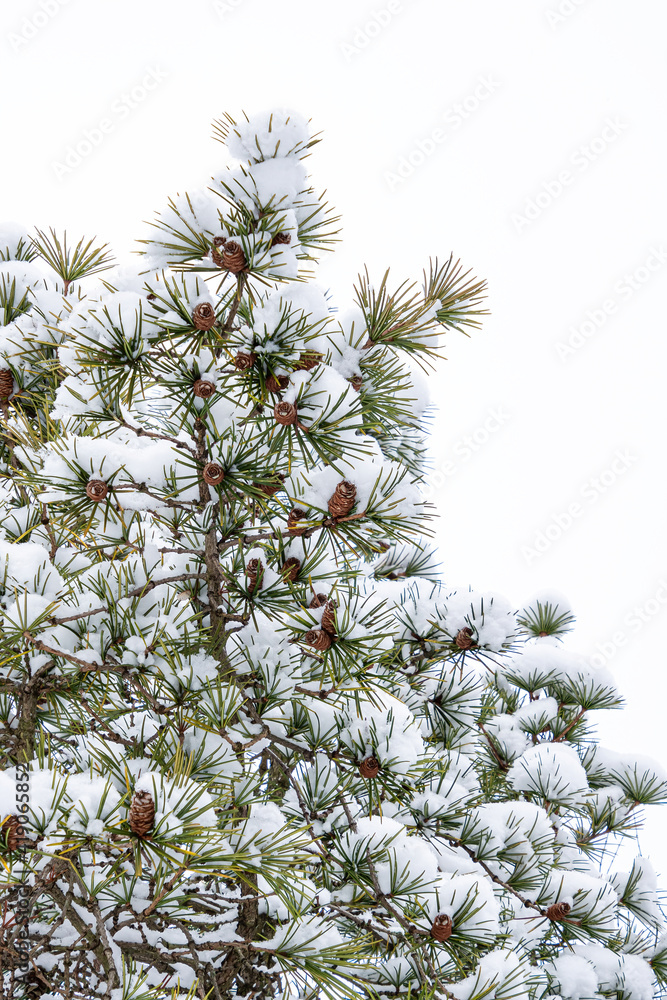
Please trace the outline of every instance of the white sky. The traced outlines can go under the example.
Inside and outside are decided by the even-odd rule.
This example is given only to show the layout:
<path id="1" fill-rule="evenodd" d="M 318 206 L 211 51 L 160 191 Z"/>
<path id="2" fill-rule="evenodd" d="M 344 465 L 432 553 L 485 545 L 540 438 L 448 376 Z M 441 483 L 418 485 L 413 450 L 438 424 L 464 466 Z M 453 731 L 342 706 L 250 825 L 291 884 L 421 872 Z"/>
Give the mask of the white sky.
<path id="1" fill-rule="evenodd" d="M 660 0 L 384 0 L 371 3 L 292 0 L 4 0 L 0 9 L 0 218 L 104 237 L 122 254 L 170 194 L 205 184 L 223 149 L 210 138 L 212 119 L 277 106 L 289 106 L 309 116 L 325 137 L 310 161 L 315 181 L 343 215 L 344 240 L 321 274 L 343 305 L 363 264 L 378 278 L 389 265 L 396 280 L 419 276 L 429 256 L 453 253 L 489 281 L 492 315 L 472 340 L 453 334 L 432 386 L 438 407 L 433 454 L 443 477 L 433 492 L 441 513 L 438 534 L 447 582 L 502 592 L 518 605 L 540 588 L 554 587 L 568 595 L 580 620 L 573 643 L 590 656 L 606 643 L 607 658 L 629 706 L 600 724 L 604 742 L 616 749 L 648 753 L 667 764 L 665 739 L 667 568 L 664 371 L 667 234 L 664 122 L 667 102 L 666 9 Z M 663 810 L 652 810 L 642 845 L 665 872 L 667 849 L 660 849 Z M 86 132 L 100 140 L 76 166 L 66 149 L 86 141 Z M 564 357 L 562 345 L 588 321 L 579 346 Z M 544 552 L 530 555 L 539 532 L 548 532 Z"/>

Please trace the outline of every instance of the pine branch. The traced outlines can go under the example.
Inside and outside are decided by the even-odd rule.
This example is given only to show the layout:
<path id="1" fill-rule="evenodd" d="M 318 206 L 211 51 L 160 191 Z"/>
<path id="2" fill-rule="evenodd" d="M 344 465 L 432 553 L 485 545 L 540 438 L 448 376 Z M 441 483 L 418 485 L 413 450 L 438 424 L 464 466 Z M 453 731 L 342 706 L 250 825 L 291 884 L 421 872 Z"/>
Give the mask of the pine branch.
<path id="1" fill-rule="evenodd" d="M 141 598 L 156 587 L 190 580 L 205 579 L 205 575 L 200 573 L 183 573 L 155 581 L 151 580 L 127 592 L 126 597 L 133 598 Z M 68 616 L 53 616 L 49 618 L 50 624 L 59 625 L 104 613 L 110 613 L 110 608 L 105 604 L 100 607 Z"/>
<path id="2" fill-rule="evenodd" d="M 33 238 L 32 243 L 37 254 L 43 258 L 64 281 L 64 291 L 67 295 L 73 282 L 96 274 L 113 267 L 114 259 L 108 249 L 108 244 L 94 246 L 94 238 L 87 241 L 82 237 L 74 248 L 68 246 L 66 234 L 61 238 L 57 236 L 55 230 L 51 228 L 48 235 L 37 228 L 37 238 Z"/>

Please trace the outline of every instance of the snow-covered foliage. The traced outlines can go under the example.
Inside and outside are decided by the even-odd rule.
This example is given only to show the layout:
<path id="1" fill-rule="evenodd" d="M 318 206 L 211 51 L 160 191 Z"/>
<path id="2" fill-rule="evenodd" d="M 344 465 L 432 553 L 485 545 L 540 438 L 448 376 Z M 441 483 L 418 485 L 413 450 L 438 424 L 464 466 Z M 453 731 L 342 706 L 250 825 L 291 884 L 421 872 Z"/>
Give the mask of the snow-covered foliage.
<path id="1" fill-rule="evenodd" d="M 605 845 L 637 825 L 641 806 L 667 800 L 667 776 L 653 761 L 601 749 L 592 737 L 588 712 L 621 707 L 613 679 L 572 652 L 562 640 L 575 619 L 563 597 L 542 594 L 520 609 L 498 594 L 446 587 L 427 541 L 429 509 L 421 497 L 428 397 L 423 374 L 444 331 L 478 326 L 483 287 L 451 261 L 430 264 L 421 286 L 360 277 L 353 301 L 337 312 L 309 271 L 335 237 L 335 221 L 309 181 L 305 159 L 315 143 L 307 121 L 289 111 L 216 124 L 229 158 L 205 190 L 176 195 L 158 216 L 136 267 L 113 267 L 106 248 L 0 225 L 0 517 L 0 858 L 3 864 L 0 963 L 4 996 L 67 1000 L 396 997 L 519 1000 L 650 1000 L 667 980 L 667 950 L 656 875 L 643 856 L 609 872 Z"/>

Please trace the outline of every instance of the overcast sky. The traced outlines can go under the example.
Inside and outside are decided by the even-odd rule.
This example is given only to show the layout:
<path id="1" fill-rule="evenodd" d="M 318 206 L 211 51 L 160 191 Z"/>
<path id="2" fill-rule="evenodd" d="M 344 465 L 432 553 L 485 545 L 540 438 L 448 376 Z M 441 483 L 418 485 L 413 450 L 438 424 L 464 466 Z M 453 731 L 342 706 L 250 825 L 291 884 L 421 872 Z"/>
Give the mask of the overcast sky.
<path id="1" fill-rule="evenodd" d="M 489 282 L 490 318 L 472 339 L 452 334 L 431 386 L 439 407 L 434 427 L 434 475 L 428 489 L 439 509 L 438 538 L 447 583 L 503 592 L 518 606 L 540 588 L 557 588 L 569 597 L 579 621 L 571 644 L 612 669 L 629 707 L 599 726 L 606 745 L 651 754 L 667 766 L 665 737 L 667 586 L 665 438 L 665 310 L 667 263 L 665 5 L 659 0 L 356 0 L 5 0 L 0 8 L 1 152 L 0 218 L 101 236 L 125 254 L 169 195 L 205 184 L 223 151 L 211 138 L 212 119 L 286 105 L 308 116 L 325 137 L 310 161 L 315 181 L 343 215 L 343 242 L 321 272 L 343 306 L 364 263 L 378 279 L 389 265 L 396 280 L 419 276 L 429 256 L 453 254 Z M 643 846 L 667 872 L 667 849 L 658 850 L 665 816 L 653 809 Z"/>

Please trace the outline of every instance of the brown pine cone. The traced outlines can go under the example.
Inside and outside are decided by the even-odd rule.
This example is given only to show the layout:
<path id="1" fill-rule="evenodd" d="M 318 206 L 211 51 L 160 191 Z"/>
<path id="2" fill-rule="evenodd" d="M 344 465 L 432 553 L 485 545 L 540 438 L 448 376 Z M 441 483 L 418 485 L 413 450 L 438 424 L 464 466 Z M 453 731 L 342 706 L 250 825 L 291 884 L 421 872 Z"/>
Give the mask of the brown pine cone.
<path id="1" fill-rule="evenodd" d="M 372 779 L 378 776 L 381 769 L 378 759 L 374 756 L 369 756 L 359 764 L 358 768 L 360 776 L 366 779 Z"/>
<path id="2" fill-rule="evenodd" d="M 301 370 L 310 371 L 319 364 L 323 356 L 320 352 L 308 351 L 301 354 L 300 357 L 294 366 L 294 371 Z"/>
<path id="3" fill-rule="evenodd" d="M 155 814 L 155 804 L 150 793 L 146 791 L 139 790 L 134 793 L 131 803 L 129 813 L 129 825 L 133 833 L 140 837 L 145 837 L 152 827 Z"/>
<path id="4" fill-rule="evenodd" d="M 342 480 L 337 485 L 333 493 L 328 502 L 328 510 L 332 517 L 338 518 L 345 517 L 351 511 L 355 504 L 357 491 L 354 484 L 346 480 Z"/>
<path id="5" fill-rule="evenodd" d="M 309 604 L 309 608 L 316 608 L 321 606 L 326 603 L 327 599 L 326 595 L 321 593 L 315 593 Z"/>
<path id="6" fill-rule="evenodd" d="M 224 479 L 224 470 L 217 462 L 208 462 L 203 469 L 203 477 L 206 483 L 213 486 L 218 485 Z"/>
<path id="7" fill-rule="evenodd" d="M 13 392 L 14 383 L 12 374 L 9 369 L 0 369 L 0 402 L 5 403 L 8 401 Z"/>
<path id="8" fill-rule="evenodd" d="M 27 838 L 21 821 L 17 816 L 12 814 L 5 817 L 0 827 L 0 835 L 4 841 L 5 848 L 10 853 L 15 851 L 27 842 Z"/>
<path id="9" fill-rule="evenodd" d="M 211 258 L 217 266 L 221 268 L 223 267 L 223 263 L 221 254 L 217 248 L 224 245 L 227 241 L 227 238 L 223 236 L 218 236 L 213 239 L 213 246 L 211 250 Z"/>
<path id="10" fill-rule="evenodd" d="M 192 321 L 196 329 L 203 331 L 207 331 L 212 328 L 216 321 L 216 315 L 213 306 L 207 302 L 202 302 L 196 306 L 192 314 Z"/>
<path id="11" fill-rule="evenodd" d="M 289 381 L 289 376 L 280 376 L 270 375 L 266 381 L 267 390 L 272 393 L 277 393 L 287 388 Z"/>
<path id="12" fill-rule="evenodd" d="M 235 357 L 233 362 L 235 368 L 239 371 L 244 371 L 248 370 L 253 366 L 256 359 L 254 353 L 248 352 L 238 352 Z"/>
<path id="13" fill-rule="evenodd" d="M 262 492 L 265 496 L 269 497 L 273 496 L 281 490 L 285 479 L 285 475 L 281 473 L 277 473 L 271 478 L 273 478 L 275 485 L 271 483 L 267 484 L 263 484 L 258 482 L 254 482 L 253 485 Z"/>
<path id="14" fill-rule="evenodd" d="M 347 380 L 352 386 L 355 391 L 359 392 L 363 383 L 363 378 L 359 375 L 355 375 Z"/>
<path id="15" fill-rule="evenodd" d="M 242 248 L 236 241 L 231 240 L 227 240 L 223 246 L 222 250 L 219 254 L 221 261 L 221 267 L 235 274 L 238 274 L 247 268 L 247 261 Z"/>
<path id="16" fill-rule="evenodd" d="M 468 627 L 463 627 L 456 635 L 454 641 L 457 647 L 462 650 L 468 650 L 475 644 L 473 638 L 473 630 Z"/>
<path id="17" fill-rule="evenodd" d="M 332 644 L 332 638 L 330 634 L 320 629 L 311 629 L 304 634 L 303 639 L 305 643 L 314 647 L 319 651 L 324 651 L 330 648 Z"/>
<path id="18" fill-rule="evenodd" d="M 301 563 L 299 559 L 295 557 L 290 557 L 282 564 L 281 572 L 286 581 L 293 582 L 297 579 L 301 565 Z"/>
<path id="19" fill-rule="evenodd" d="M 216 389 L 215 385 L 213 382 L 199 378 L 193 383 L 193 392 L 195 396 L 204 399 L 208 399 L 215 393 Z"/>
<path id="20" fill-rule="evenodd" d="M 291 234 L 282 232 L 275 235 L 272 239 L 271 243 L 271 247 L 283 244 L 288 246 L 291 242 Z"/>
<path id="21" fill-rule="evenodd" d="M 335 610 L 336 606 L 335 602 L 331 600 L 327 600 L 324 606 L 321 622 L 321 627 L 333 637 L 335 637 Z"/>
<path id="22" fill-rule="evenodd" d="M 440 914 L 436 916 L 431 929 L 431 935 L 437 942 L 444 942 L 451 936 L 453 925 L 451 917 L 445 914 Z"/>
<path id="23" fill-rule="evenodd" d="M 546 910 L 546 915 L 550 920 L 555 921 L 562 920 L 568 916 L 571 910 L 570 904 L 564 902 L 561 902 L 550 905 Z"/>
<path id="24" fill-rule="evenodd" d="M 248 561 L 246 568 L 247 588 L 252 594 L 256 590 L 261 589 L 264 572 L 264 568 L 262 562 L 258 558 L 254 558 Z"/>
<path id="25" fill-rule="evenodd" d="M 108 493 L 108 487 L 105 481 L 97 480 L 90 480 L 86 487 L 86 496 L 95 502 L 99 502 L 105 499 Z"/>
<path id="26" fill-rule="evenodd" d="M 291 403 L 283 401 L 276 404 L 274 411 L 275 418 L 277 423 L 283 426 L 289 426 L 295 424 L 297 419 L 297 408 Z"/>
<path id="27" fill-rule="evenodd" d="M 302 521 L 307 519 L 307 515 L 304 510 L 295 507 L 289 512 L 287 522 L 287 528 L 290 534 L 297 536 L 303 535 L 307 529 L 307 525 L 300 527 L 297 526 L 298 522 Z"/>

